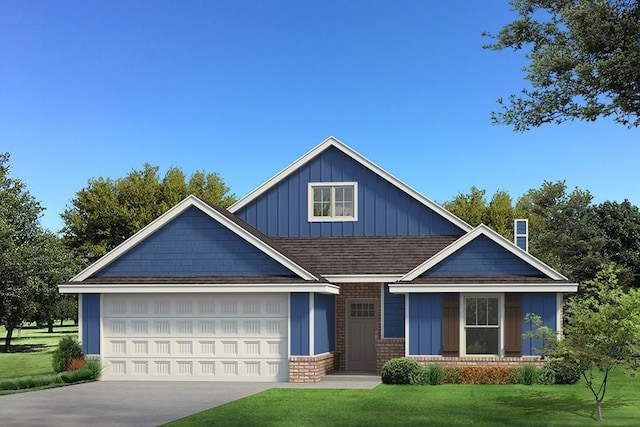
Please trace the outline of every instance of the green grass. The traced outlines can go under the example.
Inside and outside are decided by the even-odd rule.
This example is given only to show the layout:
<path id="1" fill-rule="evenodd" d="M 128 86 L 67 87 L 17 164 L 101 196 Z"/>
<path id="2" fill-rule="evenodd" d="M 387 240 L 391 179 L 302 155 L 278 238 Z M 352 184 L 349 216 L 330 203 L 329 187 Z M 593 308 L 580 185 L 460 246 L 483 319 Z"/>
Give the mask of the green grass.
<path id="1" fill-rule="evenodd" d="M 0 326 L 0 345 L 2 349 L 0 353 L 0 380 L 18 377 L 46 374 L 53 374 L 52 361 L 52 354 L 58 343 L 61 337 L 71 334 L 77 336 L 78 326 L 72 326 L 54 327 L 54 333 L 47 333 L 46 328 L 40 329 L 33 327 L 25 327 L 20 332 L 14 331 L 12 342 L 12 353 L 4 353 L 4 347 L 6 332 L 4 326 Z"/>
<path id="2" fill-rule="evenodd" d="M 187 417 L 168 424 L 174 426 L 223 425 L 228 426 L 329 426 L 340 425 L 357 426 L 414 425 L 447 426 L 469 425 L 478 426 L 569 426 L 598 425 L 593 417 L 594 403 L 593 397 L 580 380 L 579 384 L 546 386 L 502 385 L 379 386 L 372 390 L 302 389 L 273 389 Z M 608 394 L 603 405 L 603 426 L 619 426 L 640 425 L 640 383 L 626 376 L 621 372 L 615 372 L 609 386 Z"/>

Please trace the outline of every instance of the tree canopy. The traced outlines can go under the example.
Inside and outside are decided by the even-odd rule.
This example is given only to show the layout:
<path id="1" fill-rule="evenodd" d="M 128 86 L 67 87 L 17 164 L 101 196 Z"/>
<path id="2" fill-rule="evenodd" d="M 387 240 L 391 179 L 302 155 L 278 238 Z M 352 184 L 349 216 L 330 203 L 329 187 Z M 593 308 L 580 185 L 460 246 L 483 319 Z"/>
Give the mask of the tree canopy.
<path id="1" fill-rule="evenodd" d="M 611 117 L 617 122 L 630 127 L 638 127 L 640 122 L 640 3 L 635 0 L 513 0 L 509 3 L 518 14 L 517 19 L 506 25 L 496 34 L 484 34 L 493 38 L 495 42 L 484 47 L 501 51 L 507 49 L 527 52 L 525 59 L 529 62 L 523 67 L 531 87 L 520 90 L 520 94 L 511 94 L 507 100 L 497 99 L 502 111 L 492 113 L 492 122 L 513 126 L 515 130 L 522 131 L 548 123 L 559 123 L 575 119 L 593 121 L 600 117 Z"/>
<path id="2" fill-rule="evenodd" d="M 161 178 L 159 174 L 159 167 L 147 164 L 140 170 L 133 170 L 124 177 L 115 179 L 101 177 L 89 180 L 87 186 L 77 192 L 71 203 L 62 214 L 64 225 L 62 230 L 64 243 L 79 256 L 89 261 L 94 261 L 111 250 L 190 194 L 194 194 L 205 201 L 226 208 L 235 201 L 235 196 L 217 173 L 207 173 L 200 171 L 193 172 L 188 181 L 180 168 L 172 167 Z"/>

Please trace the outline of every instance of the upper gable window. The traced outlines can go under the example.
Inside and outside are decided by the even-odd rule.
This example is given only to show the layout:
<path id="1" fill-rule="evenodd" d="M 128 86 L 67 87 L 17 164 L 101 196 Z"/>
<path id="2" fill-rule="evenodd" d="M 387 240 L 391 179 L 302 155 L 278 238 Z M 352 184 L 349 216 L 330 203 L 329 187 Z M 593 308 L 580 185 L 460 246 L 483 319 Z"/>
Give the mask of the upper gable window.
<path id="1" fill-rule="evenodd" d="M 308 217 L 310 222 L 327 221 L 353 221 L 357 220 L 357 183 L 353 182 L 346 182 L 344 183 L 309 183 L 308 192 L 309 206 Z"/>

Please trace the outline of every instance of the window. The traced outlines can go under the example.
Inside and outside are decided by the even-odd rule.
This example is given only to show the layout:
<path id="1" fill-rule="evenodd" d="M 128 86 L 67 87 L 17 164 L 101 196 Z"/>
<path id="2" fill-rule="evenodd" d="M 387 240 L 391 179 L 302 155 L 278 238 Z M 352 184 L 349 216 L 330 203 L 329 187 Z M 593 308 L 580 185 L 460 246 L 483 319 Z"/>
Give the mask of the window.
<path id="1" fill-rule="evenodd" d="M 309 183 L 309 221 L 355 221 L 357 218 L 357 184 L 354 182 L 350 183 Z"/>
<path id="2" fill-rule="evenodd" d="M 500 309 L 500 298 L 497 296 L 485 296 L 477 297 L 464 297 L 465 320 L 464 329 L 465 351 L 467 355 L 499 355 L 501 346 Z"/>

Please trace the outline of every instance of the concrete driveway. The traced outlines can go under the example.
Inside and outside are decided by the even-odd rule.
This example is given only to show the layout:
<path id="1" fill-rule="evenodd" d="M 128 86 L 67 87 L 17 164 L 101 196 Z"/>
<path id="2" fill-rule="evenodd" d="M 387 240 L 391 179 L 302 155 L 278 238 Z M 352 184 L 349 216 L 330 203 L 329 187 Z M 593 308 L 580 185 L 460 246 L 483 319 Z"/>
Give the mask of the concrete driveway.
<path id="1" fill-rule="evenodd" d="M 155 426 L 277 386 L 273 383 L 172 382 L 133 382 L 100 381 L 39 391 L 0 396 L 0 424 L 5 426 Z"/>
<path id="2" fill-rule="evenodd" d="M 93 425 L 98 426 L 154 426 L 171 421 L 272 388 L 339 388 L 372 389 L 381 383 L 379 376 L 369 373 L 349 373 L 342 372 L 325 376 L 320 382 L 308 384 L 274 383 L 179 382 L 100 381 L 45 390 L 0 396 L 0 425 L 9 427 L 18 426 L 62 426 L 69 427 Z"/>

